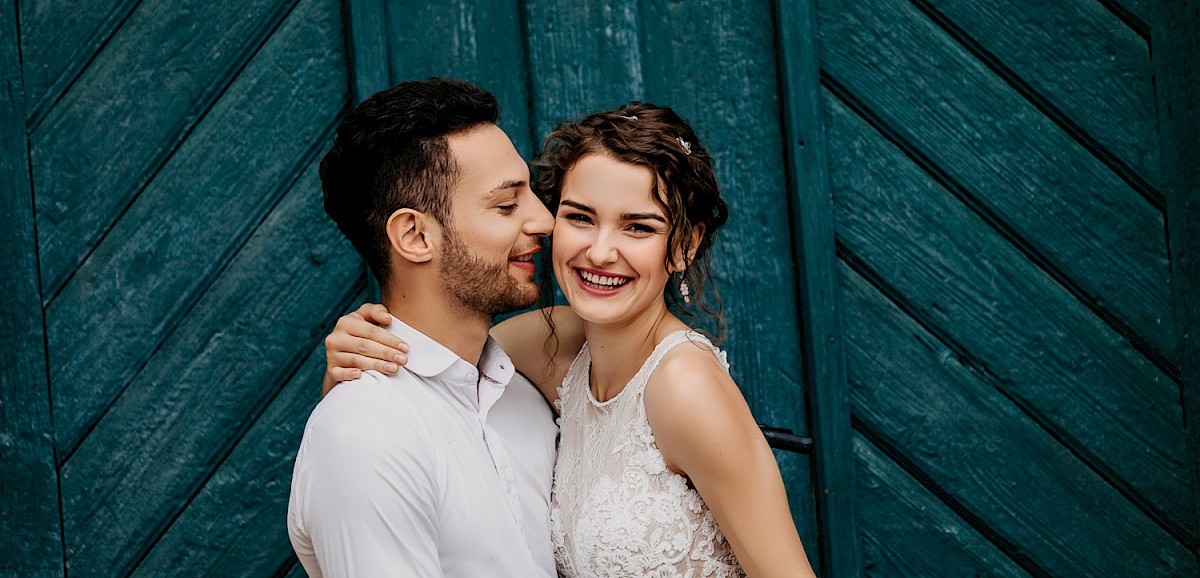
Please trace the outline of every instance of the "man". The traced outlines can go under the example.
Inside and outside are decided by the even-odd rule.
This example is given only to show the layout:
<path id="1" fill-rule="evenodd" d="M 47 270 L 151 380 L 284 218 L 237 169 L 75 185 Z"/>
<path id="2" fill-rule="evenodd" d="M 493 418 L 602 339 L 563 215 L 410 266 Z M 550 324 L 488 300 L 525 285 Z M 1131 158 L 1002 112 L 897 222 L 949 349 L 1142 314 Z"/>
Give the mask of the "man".
<path id="1" fill-rule="evenodd" d="M 495 125 L 499 109 L 493 96 L 473 85 L 446 79 L 407 82 L 374 95 L 348 114 L 320 168 L 327 211 L 381 281 L 383 303 L 395 317 L 388 329 L 410 345 L 412 358 L 395 376 L 370 371 L 337 387 L 317 405 L 309 419 L 295 465 L 288 516 L 289 536 L 309 576 L 555 576 L 549 528 L 549 500 L 556 430 L 552 414 L 539 392 L 514 370 L 508 356 L 487 337 L 493 315 L 532 306 L 538 295 L 531 258 L 553 226 L 553 218 L 530 190 L 528 168 L 503 131 Z"/>

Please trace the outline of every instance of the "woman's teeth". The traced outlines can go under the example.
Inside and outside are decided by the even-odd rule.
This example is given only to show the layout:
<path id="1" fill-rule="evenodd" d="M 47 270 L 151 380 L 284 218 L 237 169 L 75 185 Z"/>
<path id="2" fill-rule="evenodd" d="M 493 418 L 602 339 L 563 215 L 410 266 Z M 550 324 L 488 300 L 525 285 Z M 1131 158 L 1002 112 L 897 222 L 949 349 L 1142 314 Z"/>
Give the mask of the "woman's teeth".
<path id="1" fill-rule="evenodd" d="M 603 289 L 609 289 L 619 287 L 629 282 L 629 278 L 619 277 L 612 277 L 595 274 L 587 271 L 579 270 L 579 275 L 585 282 Z"/>

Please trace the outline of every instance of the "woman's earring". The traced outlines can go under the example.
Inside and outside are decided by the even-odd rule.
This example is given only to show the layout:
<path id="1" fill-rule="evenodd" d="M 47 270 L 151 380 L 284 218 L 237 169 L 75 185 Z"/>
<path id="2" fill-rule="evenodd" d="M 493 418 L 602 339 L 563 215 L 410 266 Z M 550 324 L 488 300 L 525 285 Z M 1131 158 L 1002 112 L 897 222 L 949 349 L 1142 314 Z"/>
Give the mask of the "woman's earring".
<path id="1" fill-rule="evenodd" d="M 689 299 L 690 292 L 689 288 L 686 282 L 685 275 L 681 272 L 681 279 L 680 283 L 679 288 L 680 293 L 686 305 L 690 303 L 690 297 Z"/>

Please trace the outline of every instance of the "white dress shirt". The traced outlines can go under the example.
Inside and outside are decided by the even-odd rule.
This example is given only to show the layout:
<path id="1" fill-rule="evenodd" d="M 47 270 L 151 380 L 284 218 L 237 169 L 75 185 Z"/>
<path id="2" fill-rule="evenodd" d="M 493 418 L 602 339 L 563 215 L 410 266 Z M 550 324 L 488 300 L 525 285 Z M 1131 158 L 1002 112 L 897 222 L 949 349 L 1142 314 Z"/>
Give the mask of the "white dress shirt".
<path id="1" fill-rule="evenodd" d="M 549 527 L 549 503 L 557 429 L 551 409 L 533 385 L 514 370 L 510 359 L 489 337 L 477 369 L 440 344 L 393 317 L 389 330 L 410 344 L 409 362 L 394 377 L 367 370 L 360 379 L 340 384 L 319 403 L 310 416 L 295 463 L 288 512 L 288 530 L 294 548 L 306 571 L 313 577 L 529 577 L 556 576 Z"/>

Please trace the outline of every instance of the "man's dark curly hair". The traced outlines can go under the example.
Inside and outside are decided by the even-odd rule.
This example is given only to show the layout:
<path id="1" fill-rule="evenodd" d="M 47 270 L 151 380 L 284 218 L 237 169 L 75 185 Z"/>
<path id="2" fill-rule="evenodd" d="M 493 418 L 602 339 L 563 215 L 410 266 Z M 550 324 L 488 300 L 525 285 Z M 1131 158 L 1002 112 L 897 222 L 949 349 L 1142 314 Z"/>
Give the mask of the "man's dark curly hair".
<path id="1" fill-rule="evenodd" d="M 473 84 L 452 79 L 431 78 L 427 80 L 408 81 L 377 93 L 350 111 L 341 122 L 332 147 L 319 164 L 325 209 L 383 284 L 388 279 L 390 246 L 386 233 L 386 221 L 398 209 L 409 208 L 429 214 L 445 227 L 450 225 L 450 194 L 458 169 L 445 137 L 468 131 L 480 125 L 497 122 L 499 107 L 493 95 Z"/>

